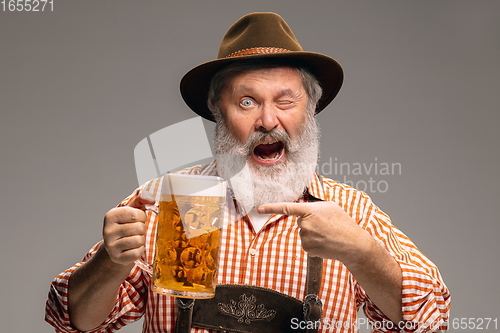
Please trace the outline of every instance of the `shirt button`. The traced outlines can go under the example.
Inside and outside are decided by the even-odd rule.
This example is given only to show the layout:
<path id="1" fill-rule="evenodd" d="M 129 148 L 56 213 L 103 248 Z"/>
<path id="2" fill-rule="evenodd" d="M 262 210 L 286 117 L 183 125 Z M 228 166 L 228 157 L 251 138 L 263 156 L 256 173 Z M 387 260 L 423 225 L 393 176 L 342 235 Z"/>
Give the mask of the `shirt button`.
<path id="1" fill-rule="evenodd" d="M 253 249 L 252 248 L 249 252 L 251 256 L 255 256 L 257 254 L 257 250 Z"/>

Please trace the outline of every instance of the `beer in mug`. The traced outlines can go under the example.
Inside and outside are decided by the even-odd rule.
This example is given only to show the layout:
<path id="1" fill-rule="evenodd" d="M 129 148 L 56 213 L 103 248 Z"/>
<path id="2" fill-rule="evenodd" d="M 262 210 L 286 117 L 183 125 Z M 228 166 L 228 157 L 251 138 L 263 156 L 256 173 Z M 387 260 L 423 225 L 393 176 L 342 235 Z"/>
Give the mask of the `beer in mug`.
<path id="1" fill-rule="evenodd" d="M 169 174 L 163 177 L 162 189 L 157 227 L 155 256 L 153 266 L 152 288 L 155 292 L 172 296 L 191 298 L 209 298 L 214 297 L 217 272 L 222 223 L 224 217 L 225 195 L 226 188 L 222 179 L 218 177 L 196 176 Z"/>

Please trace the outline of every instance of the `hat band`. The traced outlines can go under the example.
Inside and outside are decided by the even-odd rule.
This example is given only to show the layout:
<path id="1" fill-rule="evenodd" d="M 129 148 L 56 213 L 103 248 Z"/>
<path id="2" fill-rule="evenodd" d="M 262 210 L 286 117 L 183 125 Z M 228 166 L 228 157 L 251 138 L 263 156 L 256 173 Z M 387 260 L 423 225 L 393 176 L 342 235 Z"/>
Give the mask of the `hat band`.
<path id="1" fill-rule="evenodd" d="M 255 48 L 250 48 L 234 52 L 226 56 L 225 58 L 229 58 L 243 56 L 258 54 L 262 54 L 277 53 L 291 52 L 290 50 L 282 48 L 272 47 L 253 47 Z"/>

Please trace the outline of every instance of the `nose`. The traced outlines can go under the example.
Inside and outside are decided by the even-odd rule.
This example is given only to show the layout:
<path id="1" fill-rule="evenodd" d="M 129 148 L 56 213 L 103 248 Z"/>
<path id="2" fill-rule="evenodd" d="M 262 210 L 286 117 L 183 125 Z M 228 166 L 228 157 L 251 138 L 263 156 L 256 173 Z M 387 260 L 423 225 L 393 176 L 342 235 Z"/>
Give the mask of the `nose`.
<path id="1" fill-rule="evenodd" d="M 270 131 L 275 128 L 279 127 L 279 120 L 277 116 L 276 112 L 271 105 L 270 105 L 266 103 L 264 105 L 263 103 L 261 110 L 260 115 L 255 124 L 256 130 L 261 131 Z"/>

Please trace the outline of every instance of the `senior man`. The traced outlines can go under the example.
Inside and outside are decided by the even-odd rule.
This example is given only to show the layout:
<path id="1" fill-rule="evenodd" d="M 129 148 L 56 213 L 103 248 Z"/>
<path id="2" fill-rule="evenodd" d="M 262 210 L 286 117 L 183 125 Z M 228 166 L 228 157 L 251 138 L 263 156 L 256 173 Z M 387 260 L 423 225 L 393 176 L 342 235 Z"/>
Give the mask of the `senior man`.
<path id="1" fill-rule="evenodd" d="M 449 316 L 450 295 L 435 265 L 424 256 L 406 236 L 392 225 L 387 215 L 374 205 L 366 194 L 315 173 L 319 149 L 319 133 L 314 115 L 323 110 L 339 91 L 344 76 L 340 65 L 328 56 L 304 51 L 283 19 L 275 13 L 252 13 L 238 20 L 228 31 L 222 41 L 217 59 L 193 68 L 181 81 L 182 96 L 190 108 L 203 117 L 216 122 L 215 161 L 207 165 L 198 165 L 180 172 L 201 175 L 218 175 L 230 181 L 231 196 L 228 204 L 222 238 L 215 299 L 190 301 L 161 295 L 150 291 L 151 277 L 134 262 L 139 259 L 152 263 L 156 216 L 145 207 L 153 204 L 159 180 L 155 179 L 143 185 L 104 217 L 103 240 L 93 247 L 81 262 L 59 275 L 52 284 L 46 309 L 46 320 L 60 332 L 112 332 L 145 315 L 143 332 L 156 332 L 220 330 L 246 332 L 314 331 L 357 332 L 357 310 L 361 306 L 375 331 L 385 332 L 410 331 L 426 332 L 446 329 Z M 223 298 L 239 301 L 240 315 L 220 311 Z M 258 316 L 263 311 L 270 311 L 272 316 Z"/>

